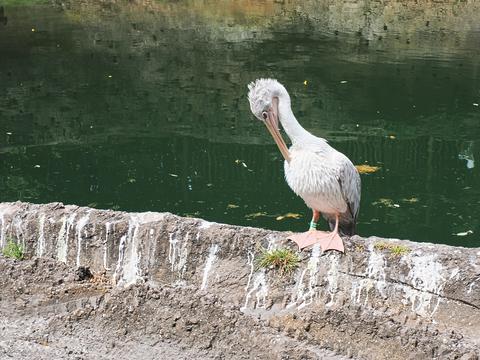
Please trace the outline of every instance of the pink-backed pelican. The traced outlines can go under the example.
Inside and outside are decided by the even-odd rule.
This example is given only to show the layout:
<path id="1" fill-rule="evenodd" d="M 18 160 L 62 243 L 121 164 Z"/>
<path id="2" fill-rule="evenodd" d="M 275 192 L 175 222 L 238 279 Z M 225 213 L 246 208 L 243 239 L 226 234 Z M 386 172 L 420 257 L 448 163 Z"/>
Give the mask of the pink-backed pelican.
<path id="1" fill-rule="evenodd" d="M 359 173 L 352 163 L 346 156 L 329 145 L 326 140 L 315 136 L 303 128 L 292 113 L 290 97 L 284 86 L 274 79 L 258 79 L 248 85 L 249 92 L 248 97 L 252 113 L 265 124 L 272 136 L 285 160 L 284 167 L 286 181 L 292 190 L 303 199 L 307 206 L 312 209 L 313 215 L 308 232 L 293 235 L 288 238 L 297 243 L 300 249 L 319 243 L 323 251 L 332 249 L 344 252 L 344 247 L 341 235 L 353 235 L 355 231 L 356 221 L 359 209 L 361 192 L 361 183 Z M 329 223 L 331 232 L 318 231 L 316 226 L 321 214 Z M 289 149 L 285 143 L 279 131 L 279 121 L 292 143 Z"/>

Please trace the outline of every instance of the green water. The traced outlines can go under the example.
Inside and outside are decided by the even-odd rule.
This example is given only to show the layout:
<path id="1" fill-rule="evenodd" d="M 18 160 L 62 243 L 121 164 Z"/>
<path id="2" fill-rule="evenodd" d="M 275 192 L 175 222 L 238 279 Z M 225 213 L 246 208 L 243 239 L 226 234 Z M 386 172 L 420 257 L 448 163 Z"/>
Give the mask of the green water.
<path id="1" fill-rule="evenodd" d="M 245 84 L 259 76 L 277 77 L 289 90 L 297 118 L 311 132 L 327 138 L 334 147 L 343 152 L 355 163 L 381 167 L 376 173 L 362 175 L 362 199 L 358 230 L 362 234 L 468 246 L 480 246 L 480 163 L 480 106 L 480 66 L 479 33 L 471 33 L 455 45 L 441 46 L 427 38 L 415 44 L 387 39 L 371 42 L 360 36 L 322 32 L 299 18 L 255 28 L 238 13 L 241 25 L 193 13 L 175 11 L 175 2 L 166 9 L 145 9 L 133 6 L 73 9 L 48 6 L 5 7 L 0 13 L 0 188 L 2 201 L 22 200 L 38 203 L 61 201 L 65 203 L 131 211 L 165 211 L 227 223 L 297 231 L 306 229 L 311 214 L 300 199 L 291 192 L 284 180 L 281 156 L 265 128 L 249 113 Z M 276 219 L 287 213 L 300 214 L 295 218 Z M 255 24 L 262 23 L 262 17 L 257 14 Z M 469 231 L 474 233 L 464 236 L 453 235 Z"/>

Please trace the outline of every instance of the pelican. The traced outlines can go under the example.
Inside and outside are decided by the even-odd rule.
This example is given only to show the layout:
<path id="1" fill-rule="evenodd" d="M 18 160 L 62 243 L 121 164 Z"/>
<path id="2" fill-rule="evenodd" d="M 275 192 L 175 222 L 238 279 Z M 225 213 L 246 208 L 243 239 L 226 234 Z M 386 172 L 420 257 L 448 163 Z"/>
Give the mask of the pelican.
<path id="1" fill-rule="evenodd" d="M 344 252 L 344 246 L 341 235 L 354 235 L 360 202 L 361 190 L 361 183 L 359 173 L 353 164 L 345 155 L 331 147 L 325 139 L 315 136 L 303 128 L 296 119 L 291 108 L 290 96 L 284 86 L 274 79 L 258 79 L 248 85 L 249 92 L 248 97 L 250 108 L 255 117 L 264 123 L 272 136 L 285 160 L 284 165 L 285 178 L 289 186 L 297 195 L 301 197 L 313 213 L 308 232 L 293 235 L 288 238 L 297 243 L 300 249 L 319 243 L 322 251 L 333 250 Z M 316 227 L 321 214 L 328 221 L 331 232 L 318 231 Z M 289 149 L 279 131 L 279 121 L 288 136 L 292 144 Z"/>

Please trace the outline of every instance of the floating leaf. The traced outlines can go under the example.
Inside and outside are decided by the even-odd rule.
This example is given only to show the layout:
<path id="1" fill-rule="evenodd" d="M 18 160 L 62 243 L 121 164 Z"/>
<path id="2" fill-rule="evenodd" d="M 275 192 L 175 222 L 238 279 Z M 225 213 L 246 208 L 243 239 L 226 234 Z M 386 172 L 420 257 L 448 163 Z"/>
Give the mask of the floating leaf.
<path id="1" fill-rule="evenodd" d="M 394 203 L 392 199 L 385 198 L 381 198 L 376 201 L 372 203 L 372 205 L 377 206 L 383 206 L 391 208 L 398 208 L 401 206 L 398 204 Z"/>
<path id="2" fill-rule="evenodd" d="M 472 230 L 471 230 L 467 230 L 469 231 L 461 232 L 454 234 L 452 235 L 461 236 L 466 236 L 474 233 L 473 232 Z"/>
<path id="3" fill-rule="evenodd" d="M 297 213 L 286 213 L 286 214 L 276 217 L 276 220 L 279 221 L 289 218 L 298 219 L 302 217 L 302 215 Z"/>
<path id="4" fill-rule="evenodd" d="M 360 174 L 366 174 L 373 173 L 379 170 L 381 168 L 377 166 L 372 166 L 367 164 L 363 164 L 361 165 L 355 165 L 355 166 Z"/>
<path id="5" fill-rule="evenodd" d="M 236 159 L 235 162 L 237 164 L 239 164 L 246 168 L 248 168 L 248 167 L 244 161 L 239 159 Z"/>
<path id="6" fill-rule="evenodd" d="M 256 212 L 258 213 L 253 213 L 245 215 L 245 218 L 251 218 L 249 219 L 260 217 L 264 217 L 268 216 L 266 212 Z"/>

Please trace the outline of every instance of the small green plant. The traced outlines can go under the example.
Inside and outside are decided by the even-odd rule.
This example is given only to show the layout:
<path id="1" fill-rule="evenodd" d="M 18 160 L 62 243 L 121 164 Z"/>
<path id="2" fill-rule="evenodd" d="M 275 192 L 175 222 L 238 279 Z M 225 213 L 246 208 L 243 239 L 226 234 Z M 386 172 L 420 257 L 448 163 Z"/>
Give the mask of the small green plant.
<path id="1" fill-rule="evenodd" d="M 378 242 L 374 244 L 374 249 L 381 251 L 386 250 L 388 250 L 391 255 L 395 257 L 404 255 L 411 251 L 411 249 L 406 246 L 402 245 L 397 245 L 389 244 L 385 242 Z"/>
<path id="2" fill-rule="evenodd" d="M 374 244 L 374 249 L 379 250 L 381 251 L 389 248 L 389 244 L 388 244 L 384 242 L 378 242 Z"/>
<path id="3" fill-rule="evenodd" d="M 399 245 L 395 245 L 390 248 L 390 251 L 393 256 L 401 256 L 411 251 L 411 249 L 405 246 Z"/>
<path id="4" fill-rule="evenodd" d="M 300 261 L 299 257 L 294 251 L 287 248 L 283 248 L 271 250 L 267 250 L 263 248 L 259 250 L 261 251 L 261 255 L 258 261 L 258 266 L 262 268 L 272 268 L 278 271 L 282 276 L 290 273 L 296 268 L 297 268 Z"/>
<path id="5" fill-rule="evenodd" d="M 355 251 L 358 252 L 364 252 L 365 250 L 365 246 L 360 244 L 359 245 L 355 245 Z"/>
<path id="6" fill-rule="evenodd" d="M 24 254 L 23 247 L 12 240 L 7 241 L 7 245 L 3 248 L 2 252 L 5 257 L 14 259 L 21 260 L 24 258 Z"/>

